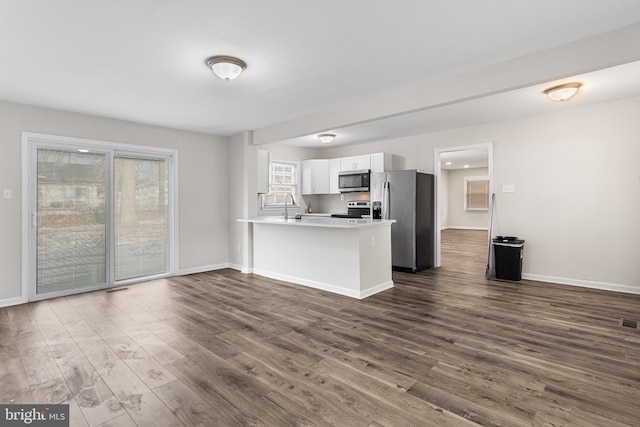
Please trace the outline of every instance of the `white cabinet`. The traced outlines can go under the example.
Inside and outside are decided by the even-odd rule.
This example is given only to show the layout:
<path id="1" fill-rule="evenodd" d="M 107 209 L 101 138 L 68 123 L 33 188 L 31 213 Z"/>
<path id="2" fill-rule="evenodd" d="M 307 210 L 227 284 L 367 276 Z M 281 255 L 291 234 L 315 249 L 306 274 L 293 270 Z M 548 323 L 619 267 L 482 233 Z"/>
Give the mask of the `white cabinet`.
<path id="1" fill-rule="evenodd" d="M 367 155 L 354 156 L 341 158 L 341 171 L 360 170 L 366 170 L 371 168 L 371 156 L 367 154 Z"/>
<path id="2" fill-rule="evenodd" d="M 384 172 L 393 170 L 393 159 L 392 154 L 384 153 L 375 153 L 371 155 L 371 172 Z"/>
<path id="3" fill-rule="evenodd" d="M 302 161 L 302 194 L 328 194 L 330 191 L 330 176 L 329 172 L 330 164 L 330 159 L 312 159 Z"/>
<path id="4" fill-rule="evenodd" d="M 270 175 L 270 152 L 263 150 L 257 150 L 257 194 L 265 194 L 269 193 Z"/>
<path id="5" fill-rule="evenodd" d="M 371 170 L 371 172 L 383 172 L 393 170 L 393 155 L 386 153 L 375 153 L 371 154 L 330 159 L 312 159 L 301 161 L 302 181 L 301 189 L 302 194 L 339 194 L 338 183 L 338 176 L 341 171 L 366 170 Z"/>
<path id="6" fill-rule="evenodd" d="M 339 158 L 329 159 L 329 194 L 338 194 L 340 193 L 338 185 L 338 176 L 341 169 L 341 159 Z"/>

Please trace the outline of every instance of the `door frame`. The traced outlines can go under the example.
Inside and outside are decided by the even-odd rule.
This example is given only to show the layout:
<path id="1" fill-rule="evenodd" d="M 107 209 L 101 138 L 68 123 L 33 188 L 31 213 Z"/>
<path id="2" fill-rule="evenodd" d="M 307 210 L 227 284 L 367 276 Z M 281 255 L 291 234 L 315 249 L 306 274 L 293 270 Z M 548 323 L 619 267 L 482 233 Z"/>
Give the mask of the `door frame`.
<path id="1" fill-rule="evenodd" d="M 493 142 L 482 143 L 462 146 L 439 148 L 435 148 L 433 157 L 434 163 L 434 173 L 436 178 L 435 189 L 435 205 L 436 227 L 434 247 L 435 259 L 434 267 L 441 267 L 441 211 L 440 206 L 441 204 L 440 185 L 442 173 L 441 160 L 441 153 L 470 150 L 487 149 L 488 153 L 488 162 L 489 194 L 491 205 L 491 195 L 494 191 L 493 178 Z M 491 215 L 489 215 L 488 224 L 488 231 L 490 228 Z M 487 244 L 490 245 L 491 239 L 489 235 Z M 493 207 L 489 205 L 489 210 Z"/>
<path id="2" fill-rule="evenodd" d="M 22 288 L 21 303 L 113 287 L 136 282 L 151 280 L 157 278 L 174 276 L 177 270 L 178 214 L 178 150 L 71 137 L 22 132 Z M 33 188 L 36 184 L 37 149 L 39 145 L 65 149 L 82 147 L 101 152 L 108 152 L 111 159 L 116 155 L 123 153 L 168 159 L 168 185 L 169 197 L 167 237 L 168 243 L 167 273 L 116 282 L 112 274 L 112 260 L 107 265 L 107 284 L 73 290 L 47 293 L 43 296 L 36 294 L 35 281 L 36 242 L 33 221 L 38 219 L 32 215 L 35 209 Z M 106 236 L 108 246 L 107 259 L 112 258 L 113 246 L 113 232 Z M 112 202 L 113 182 L 107 180 L 107 200 Z M 113 230 L 113 216 L 107 213 L 108 229 Z M 111 165 L 107 164 L 107 170 L 111 172 Z"/>

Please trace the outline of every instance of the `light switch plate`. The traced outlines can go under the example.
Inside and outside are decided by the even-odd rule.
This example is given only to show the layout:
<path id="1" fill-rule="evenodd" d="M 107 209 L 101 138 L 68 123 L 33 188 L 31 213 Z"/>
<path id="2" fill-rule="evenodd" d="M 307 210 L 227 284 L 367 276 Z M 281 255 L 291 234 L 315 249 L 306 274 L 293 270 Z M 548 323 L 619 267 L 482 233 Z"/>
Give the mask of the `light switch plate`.
<path id="1" fill-rule="evenodd" d="M 502 192 L 505 193 L 511 193 L 515 192 L 515 186 L 512 184 L 508 184 L 510 185 L 503 185 L 502 188 Z"/>
<path id="2" fill-rule="evenodd" d="M 11 199 L 12 197 L 12 190 L 10 189 L 3 189 L 3 198 L 6 199 Z"/>

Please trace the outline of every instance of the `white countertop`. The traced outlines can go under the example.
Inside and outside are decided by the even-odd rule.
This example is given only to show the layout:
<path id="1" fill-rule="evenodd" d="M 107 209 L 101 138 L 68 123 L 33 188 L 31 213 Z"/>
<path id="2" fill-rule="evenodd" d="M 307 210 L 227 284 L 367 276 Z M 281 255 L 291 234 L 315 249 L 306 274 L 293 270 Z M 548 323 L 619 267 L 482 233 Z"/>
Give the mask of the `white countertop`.
<path id="1" fill-rule="evenodd" d="M 386 220 L 363 218 L 364 219 L 341 218 L 337 218 L 322 216 L 317 216 L 304 216 L 300 219 L 295 219 L 292 215 L 286 222 L 283 216 L 264 216 L 246 219 L 238 219 L 237 222 L 245 222 L 259 224 L 269 224 L 290 226 L 307 227 L 342 228 L 358 228 L 371 227 L 390 226 L 396 220 Z"/>

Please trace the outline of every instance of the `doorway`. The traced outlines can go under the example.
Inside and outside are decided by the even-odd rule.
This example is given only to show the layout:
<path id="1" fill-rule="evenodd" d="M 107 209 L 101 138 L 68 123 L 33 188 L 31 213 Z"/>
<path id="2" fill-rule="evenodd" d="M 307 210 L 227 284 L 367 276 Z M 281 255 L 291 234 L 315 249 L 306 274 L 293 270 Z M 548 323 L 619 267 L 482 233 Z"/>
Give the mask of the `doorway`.
<path id="1" fill-rule="evenodd" d="M 168 276 L 173 273 L 174 163 L 174 153 L 170 150 L 33 134 L 23 134 L 23 156 L 26 172 L 23 178 L 23 206 L 28 227 L 22 228 L 27 253 L 23 260 L 23 277 L 28 285 L 23 284 L 23 293 L 32 301 L 111 287 L 133 282 Z"/>
<path id="2" fill-rule="evenodd" d="M 479 167 L 486 167 L 488 182 L 488 191 L 489 199 L 488 212 L 491 209 L 490 202 L 493 191 L 493 143 L 484 143 L 464 146 L 434 149 L 434 171 L 436 178 L 436 211 L 435 266 L 440 267 L 442 263 L 442 231 L 444 226 L 448 226 L 446 219 L 448 214 L 447 210 L 449 205 L 448 200 L 448 181 L 445 175 L 447 170 L 455 168 L 465 169 L 466 164 L 468 169 L 473 169 Z M 489 221 L 490 215 L 487 215 L 486 226 L 488 230 L 490 227 Z M 487 248 L 489 247 L 490 241 L 489 233 L 487 233 Z M 451 161 L 451 164 L 445 164 Z"/>

